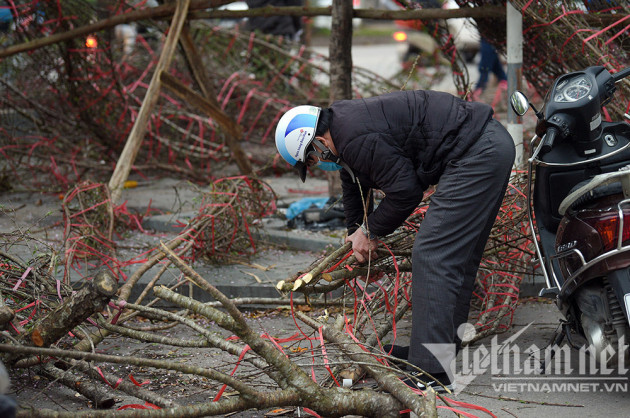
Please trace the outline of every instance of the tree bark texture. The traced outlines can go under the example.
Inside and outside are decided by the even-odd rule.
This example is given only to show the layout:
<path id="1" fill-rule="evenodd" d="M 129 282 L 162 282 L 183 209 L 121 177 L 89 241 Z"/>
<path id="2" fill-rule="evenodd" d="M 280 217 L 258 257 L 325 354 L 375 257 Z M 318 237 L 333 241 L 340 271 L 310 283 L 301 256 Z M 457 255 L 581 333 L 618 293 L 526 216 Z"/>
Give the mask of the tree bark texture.
<path id="1" fill-rule="evenodd" d="M 188 68 L 204 97 L 211 102 L 215 107 L 220 108 L 218 101 L 216 99 L 217 93 L 208 76 L 207 72 L 205 71 L 206 67 L 203 62 L 195 45 L 191 34 L 188 22 L 187 21 L 182 30 L 179 41 L 185 56 L 187 62 Z"/>
<path id="2" fill-rule="evenodd" d="M 307 316 L 300 312 L 296 312 L 296 316 L 303 322 L 316 329 L 320 329 L 326 340 L 339 344 L 353 361 L 357 363 L 377 381 L 381 387 L 385 389 L 404 405 L 409 406 L 418 416 L 437 417 L 437 412 L 435 406 L 427 403 L 427 399 L 423 396 L 419 396 L 408 386 L 392 373 L 383 373 L 382 366 L 378 361 L 374 359 L 370 353 L 362 349 L 356 344 L 352 344 L 352 340 L 347 335 L 317 321 Z"/>
<path id="3" fill-rule="evenodd" d="M 120 291 L 118 295 L 119 300 L 126 302 L 130 295 L 133 288 L 144 274 L 150 269 L 162 260 L 166 255 L 162 252 L 158 251 L 150 257 L 147 261 L 134 271 L 132 275 L 128 277 L 125 283 L 120 287 Z M 192 246 L 197 235 L 194 231 L 199 231 L 203 230 L 203 221 L 192 225 L 191 228 L 185 230 L 181 234 L 169 241 L 166 245 L 170 250 L 179 247 L 182 243 L 187 242 L 182 249 L 183 252 L 188 251 Z M 109 330 L 102 329 L 97 332 L 90 334 L 89 338 L 84 339 L 75 345 L 75 349 L 81 351 L 87 351 L 91 349 L 91 343 L 98 344 L 109 335 Z M 159 276 L 157 276 L 146 286 L 152 287 Z M 118 322 L 120 324 L 125 322 L 126 318 L 124 315 Z M 162 274 L 170 263 L 169 261 L 162 269 Z M 140 302 L 143 297 L 142 294 L 136 302 Z M 144 291 L 148 291 L 148 288 Z"/>
<path id="4" fill-rule="evenodd" d="M 352 12 L 353 14 L 352 0 L 333 0 L 332 13 L 332 21 L 331 34 L 329 48 L 329 54 L 331 66 L 330 77 L 330 101 L 331 103 L 337 100 L 348 99 L 352 99 L 352 86 L 351 82 L 352 68 L 352 56 L 351 52 L 352 44 Z"/>
<path id="5" fill-rule="evenodd" d="M 92 281 L 87 281 L 85 286 L 72 296 L 68 298 L 61 304 L 36 324 L 30 336 L 31 341 L 37 346 L 42 347 L 50 346 L 70 331 L 89 317 L 94 314 L 101 311 L 115 294 L 118 288 L 117 282 L 109 271 L 104 270 L 96 274 Z"/>
<path id="6" fill-rule="evenodd" d="M 15 315 L 13 311 L 7 306 L 2 304 L 1 306 L 0 304 L 0 328 L 1 328 L 13 319 Z"/>
<path id="7" fill-rule="evenodd" d="M 113 396 L 105 392 L 103 385 L 97 384 L 84 378 L 80 378 L 69 371 L 65 371 L 57 367 L 50 363 L 48 363 L 43 366 L 41 373 L 48 378 L 59 382 L 70 389 L 74 390 L 93 402 L 93 407 L 97 409 L 110 409 L 115 405 L 116 401 Z"/>

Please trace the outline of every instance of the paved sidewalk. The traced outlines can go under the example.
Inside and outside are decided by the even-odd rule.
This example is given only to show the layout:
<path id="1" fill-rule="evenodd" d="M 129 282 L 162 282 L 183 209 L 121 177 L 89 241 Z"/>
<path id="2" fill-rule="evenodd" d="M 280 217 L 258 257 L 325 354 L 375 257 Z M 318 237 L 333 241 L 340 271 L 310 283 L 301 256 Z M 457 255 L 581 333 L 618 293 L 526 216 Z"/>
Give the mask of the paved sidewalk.
<path id="1" fill-rule="evenodd" d="M 620 377 L 618 373 L 605 373 L 590 364 L 592 359 L 588 356 L 581 358 L 578 350 L 570 349 L 566 342 L 560 344 L 563 352 L 557 356 L 545 374 L 540 373 L 540 359 L 544 358 L 544 353 L 558 326 L 561 316 L 553 303 L 547 299 L 527 298 L 520 302 L 515 312 L 513 326 L 505 333 L 485 338 L 462 350 L 457 358 L 455 371 L 458 375 L 456 382 L 456 394 L 443 396 L 452 400 L 454 408 L 481 418 L 494 416 L 502 418 L 535 418 L 544 417 L 565 418 L 588 417 L 626 417 L 630 408 L 628 373 Z M 409 339 L 410 329 L 408 317 L 399 322 L 397 344 L 406 345 Z M 453 417 L 454 413 L 445 408 L 440 408 L 439 417 Z M 488 412 L 467 407 L 466 404 L 485 408 Z M 621 367 L 630 368 L 630 363 Z M 458 406 L 457 402 L 465 403 Z"/>
<path id="2" fill-rule="evenodd" d="M 488 337 L 468 348 L 467 359 L 463 353 L 459 355 L 457 371 L 461 371 L 464 361 L 472 372 L 472 380 L 455 399 L 483 406 L 499 417 L 535 418 L 539 417 L 572 418 L 576 417 L 627 416 L 630 405 L 628 374 L 608 373 L 591 364 L 592 358 L 588 356 L 581 356 L 578 350 L 570 349 L 566 341 L 561 344 L 563 352 L 556 355 L 545 375 L 540 373 L 540 359 L 544 359 L 547 347 L 558 327 L 561 316 L 553 303 L 540 301 L 533 298 L 520 303 L 516 311 L 512 328 L 505 333 L 494 337 Z M 486 349 L 489 353 L 488 362 L 484 363 L 474 359 L 483 357 Z M 489 415 L 470 411 L 481 417 Z"/>
<path id="3" fill-rule="evenodd" d="M 230 297 L 273 297 L 278 296 L 275 286 L 277 282 L 306 269 L 326 248 L 342 246 L 344 230 L 317 232 L 288 228 L 286 221 L 276 216 L 264 220 L 262 227 L 255 234 L 260 248 L 248 264 L 213 265 L 196 262 L 194 268 L 210 280 L 213 285 Z M 137 187 L 123 191 L 121 200 L 129 210 L 144 214 L 149 206 L 160 214 L 144 218 L 143 227 L 153 232 L 152 236 L 134 231 L 116 239 L 120 241 L 119 258 L 124 260 L 136 257 L 141 247 L 150 248 L 177 235 L 182 229 L 182 224 L 195 215 L 199 202 L 199 193 L 187 182 L 170 179 L 162 179 L 151 182 L 140 182 Z M 61 202 L 58 196 L 30 193 L 8 193 L 3 196 L 5 213 L 0 212 L 0 231 L 9 232 L 17 230 L 34 232 L 35 237 L 60 243 L 63 236 Z M 296 176 L 287 175 L 264 179 L 276 194 L 279 211 L 286 210 L 289 204 L 306 197 L 327 197 L 327 183 L 324 179 L 309 178 L 307 183 L 302 183 Z M 523 296 L 534 296 L 543 283 L 540 277 L 528 277 L 523 280 L 521 291 Z M 11 246 L 25 261 L 32 258 L 33 248 L 17 246 Z M 158 269 L 154 269 L 143 275 L 141 282 L 147 282 Z M 133 264 L 125 268 L 125 274 L 130 275 L 138 265 Z"/>

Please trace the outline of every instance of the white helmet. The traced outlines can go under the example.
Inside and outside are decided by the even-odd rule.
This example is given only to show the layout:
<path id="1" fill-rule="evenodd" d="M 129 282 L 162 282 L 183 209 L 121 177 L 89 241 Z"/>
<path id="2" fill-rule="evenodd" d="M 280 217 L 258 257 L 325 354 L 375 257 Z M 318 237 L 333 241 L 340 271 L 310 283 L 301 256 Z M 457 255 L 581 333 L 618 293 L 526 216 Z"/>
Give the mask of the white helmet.
<path id="1" fill-rule="evenodd" d="M 308 105 L 301 105 L 293 108 L 287 111 L 280 119 L 277 125 L 275 135 L 276 146 L 280 154 L 288 163 L 297 168 L 302 181 L 305 181 L 307 167 L 306 162 L 308 155 L 308 150 L 315 137 L 315 131 L 319 118 L 321 108 Z"/>

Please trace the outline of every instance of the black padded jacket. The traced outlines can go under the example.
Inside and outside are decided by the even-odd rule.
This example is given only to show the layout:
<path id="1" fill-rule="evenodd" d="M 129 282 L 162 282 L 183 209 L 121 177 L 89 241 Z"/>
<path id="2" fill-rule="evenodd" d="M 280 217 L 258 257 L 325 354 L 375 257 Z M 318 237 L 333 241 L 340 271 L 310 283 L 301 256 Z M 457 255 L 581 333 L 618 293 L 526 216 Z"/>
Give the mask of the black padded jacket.
<path id="1" fill-rule="evenodd" d="M 364 213 L 361 194 L 366 198 L 369 189 L 380 189 L 386 196 L 374 211 L 370 202 L 367 221 L 370 232 L 380 236 L 388 235 L 403 223 L 421 201 L 425 190 L 431 185 L 436 184 L 448 163 L 461 157 L 465 152 L 479 137 L 492 117 L 493 111 L 491 107 L 482 103 L 464 101 L 450 94 L 441 92 L 416 90 L 395 92 L 369 98 L 339 101 L 331 104 L 332 118 L 330 125 L 331 136 L 339 154 L 358 179 L 358 183 L 354 183 L 346 170 L 341 170 L 344 209 L 348 231 L 352 234 L 363 221 Z"/>
<path id="2" fill-rule="evenodd" d="M 292 38 L 301 30 L 302 26 L 301 17 L 293 16 L 255 16 L 247 18 L 247 26 L 250 31 L 259 30 L 266 34 L 279 35 Z M 280 7 L 293 6 L 303 6 L 303 0 L 246 0 L 249 9 L 261 8 L 268 6 Z"/>

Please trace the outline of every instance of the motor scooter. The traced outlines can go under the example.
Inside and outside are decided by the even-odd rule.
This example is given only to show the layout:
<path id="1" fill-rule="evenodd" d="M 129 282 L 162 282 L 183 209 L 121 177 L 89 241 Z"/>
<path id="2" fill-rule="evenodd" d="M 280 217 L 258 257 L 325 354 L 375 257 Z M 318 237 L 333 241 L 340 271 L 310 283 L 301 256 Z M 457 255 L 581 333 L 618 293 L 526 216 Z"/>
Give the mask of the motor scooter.
<path id="1" fill-rule="evenodd" d="M 566 337 L 574 347 L 579 346 L 572 340 L 576 333 L 587 340 L 590 354 L 595 357 L 597 364 L 610 366 L 627 357 L 630 319 L 630 125 L 623 121 L 607 122 L 602 120 L 602 107 L 610 102 L 617 88 L 616 83 L 630 75 L 630 67 L 613 74 L 600 65 L 558 76 L 546 97 L 541 111 L 537 110 L 522 92 L 517 91 L 509 97 L 512 108 L 521 117 L 531 107 L 538 118 L 536 134 L 532 140 L 532 153 L 528 161 L 528 211 L 530 228 L 540 268 L 547 284 L 539 295 L 553 298 L 564 317 L 562 331 L 557 335 L 556 344 Z"/>
<path id="2" fill-rule="evenodd" d="M 434 38 L 435 34 L 431 34 L 432 30 L 427 29 L 426 22 L 418 20 L 398 20 L 394 22 L 398 28 L 392 35 L 394 40 L 404 45 L 404 51 L 401 51 L 401 63 L 406 71 L 418 55 L 429 58 L 436 64 L 450 66 L 449 60 L 443 56 L 438 43 Z M 480 36 L 473 20 L 466 18 L 447 19 L 445 23 L 452 38 L 454 46 L 461 55 L 465 62 L 469 64 L 473 62 L 480 49 Z M 455 9 L 460 7 L 452 0 L 443 2 L 436 0 L 417 0 L 413 3 L 418 3 L 422 9 L 442 8 L 447 9 Z M 391 10 L 397 10 L 396 4 L 401 4 L 394 0 Z"/>

